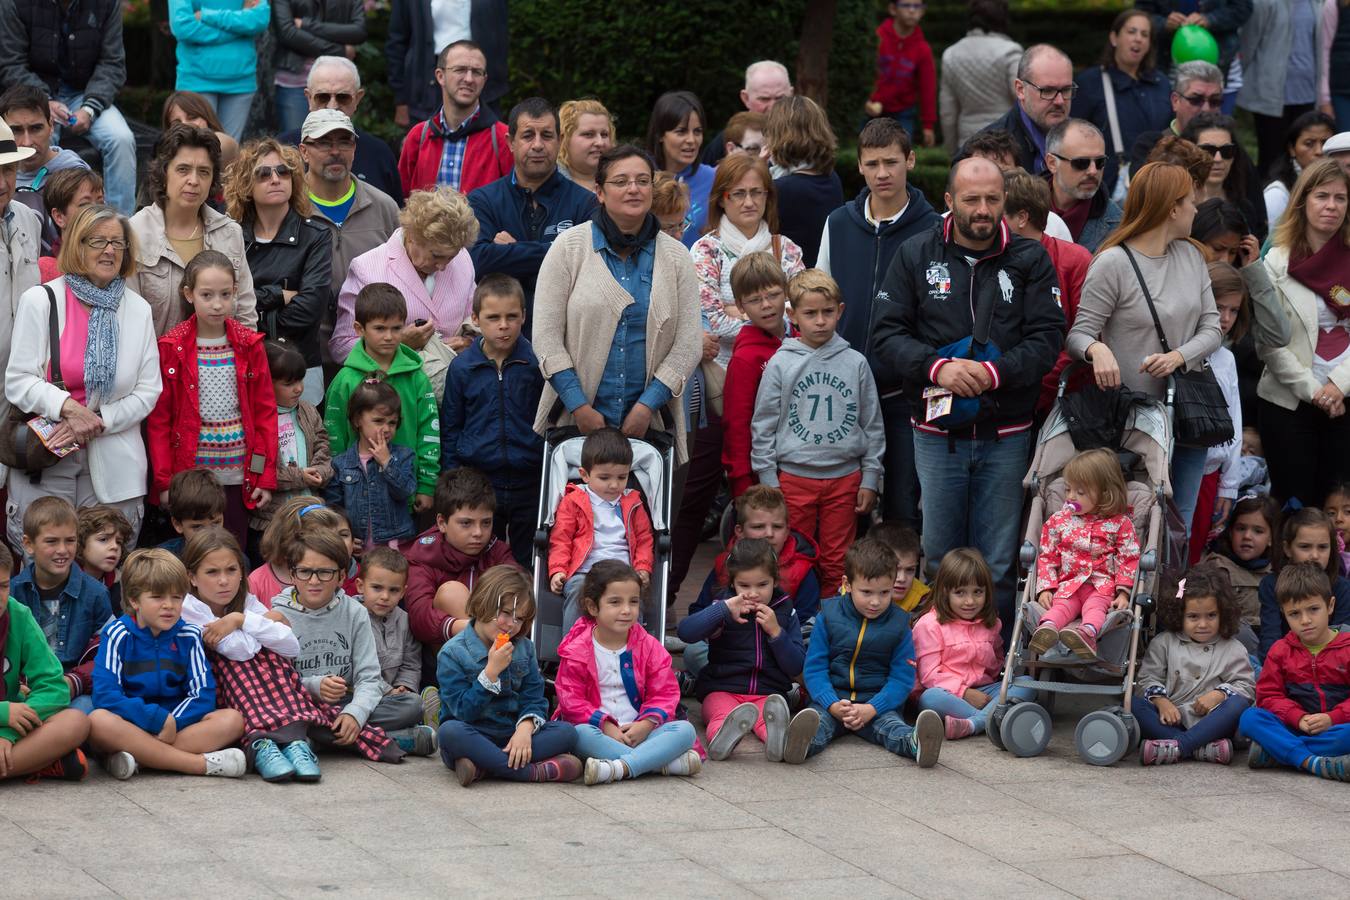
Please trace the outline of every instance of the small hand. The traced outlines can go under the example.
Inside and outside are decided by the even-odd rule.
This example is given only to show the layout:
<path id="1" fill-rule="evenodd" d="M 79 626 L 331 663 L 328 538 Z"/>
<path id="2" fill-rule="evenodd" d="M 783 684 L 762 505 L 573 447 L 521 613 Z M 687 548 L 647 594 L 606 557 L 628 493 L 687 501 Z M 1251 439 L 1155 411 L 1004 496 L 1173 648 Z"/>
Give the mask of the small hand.
<path id="1" fill-rule="evenodd" d="M 637 573 L 640 587 L 645 589 L 650 584 L 651 574 L 650 572 L 643 570 L 637 570 Z"/>
<path id="2" fill-rule="evenodd" d="M 745 624 L 748 616 L 752 616 L 757 605 L 757 601 L 744 594 L 738 594 L 724 601 L 727 609 L 731 614 L 734 621 L 739 624 Z"/>
<path id="3" fill-rule="evenodd" d="M 389 693 L 392 694 L 400 694 L 409 693 L 410 689 L 404 685 L 395 685 Z"/>
<path id="4" fill-rule="evenodd" d="M 68 107 L 64 104 L 56 100 L 48 100 L 52 121 L 63 124 L 68 121 L 70 114 Z"/>
<path id="5" fill-rule="evenodd" d="M 621 428 L 622 432 L 628 437 L 641 438 L 645 437 L 650 426 L 653 411 L 643 403 L 636 403 L 625 418 Z"/>
<path id="6" fill-rule="evenodd" d="M 73 399 L 68 397 L 64 402 L 61 409 L 61 421 L 69 426 L 77 442 L 84 443 L 103 431 L 103 422 L 98 415 Z"/>
<path id="7" fill-rule="evenodd" d="M 857 495 L 855 506 L 855 513 L 859 515 L 868 515 L 873 509 L 877 499 L 877 492 L 869 488 L 861 488 Z"/>
<path id="8" fill-rule="evenodd" d="M 294 290 L 284 289 L 282 291 L 283 301 L 283 305 L 289 304 L 298 294 L 299 292 Z"/>
<path id="9" fill-rule="evenodd" d="M 767 604 L 757 604 L 754 615 L 756 622 L 771 640 L 776 640 L 783 631 L 778 621 L 776 612 Z"/>
<path id="10" fill-rule="evenodd" d="M 1095 380 L 1099 388 L 1105 390 L 1119 387 L 1121 383 L 1119 367 L 1114 356 L 1108 347 L 1099 341 L 1090 345 L 1087 354 L 1093 366 Z"/>
<path id="11" fill-rule="evenodd" d="M 564 587 L 566 580 L 566 575 L 562 572 L 556 572 L 551 575 L 549 585 L 551 593 L 560 595 Z"/>
<path id="12" fill-rule="evenodd" d="M 1327 714 L 1321 713 L 1316 714 L 1310 714 L 1303 716 L 1299 723 L 1300 730 L 1309 735 L 1317 735 L 1329 729 L 1332 725 L 1331 717 Z"/>
<path id="13" fill-rule="evenodd" d="M 466 335 L 457 335 L 446 340 L 445 342 L 448 347 L 457 354 L 465 351 L 468 347 L 472 345 L 474 337 Z"/>
<path id="14" fill-rule="evenodd" d="M 157 737 L 162 743 L 173 744 L 178 735 L 178 729 L 174 717 L 170 715 L 166 717 L 165 723 Z"/>
<path id="15" fill-rule="evenodd" d="M 1241 240 L 1238 250 L 1238 260 L 1240 268 L 1244 268 L 1261 260 L 1260 247 L 1260 241 L 1252 234 L 1247 234 Z"/>
<path id="16" fill-rule="evenodd" d="M 846 715 L 849 715 L 852 704 L 850 700 L 838 700 L 831 704 L 828 708 L 829 713 L 835 718 L 843 722 Z"/>
<path id="17" fill-rule="evenodd" d="M 433 496 L 428 494 L 418 493 L 414 499 L 414 510 L 420 513 L 431 509 L 433 505 Z"/>
<path id="18" fill-rule="evenodd" d="M 225 615 L 215 620 L 201 630 L 203 642 L 211 649 L 215 649 L 223 638 L 242 627 L 244 623 L 244 616 L 242 612 Z"/>
<path id="19" fill-rule="evenodd" d="M 1221 704 L 1227 699 L 1227 695 L 1218 690 L 1212 690 L 1200 696 L 1192 705 L 1192 712 L 1202 717 Z"/>
<path id="20" fill-rule="evenodd" d="M 1170 351 L 1166 353 L 1150 354 L 1143 359 L 1139 370 L 1141 374 L 1147 374 L 1159 379 L 1168 377 L 1175 371 L 1185 365 L 1185 361 L 1178 351 Z"/>
<path id="21" fill-rule="evenodd" d="M 607 423 L 601 414 L 596 411 L 590 404 L 585 404 L 574 411 L 573 416 L 576 426 L 584 435 L 605 427 Z"/>
<path id="22" fill-rule="evenodd" d="M 327 675 L 321 679 L 319 693 L 321 701 L 328 704 L 335 704 L 342 700 L 347 694 L 347 684 L 343 678 L 333 675 Z"/>
<path id="23" fill-rule="evenodd" d="M 1036 601 L 1043 609 L 1048 610 L 1050 607 L 1054 596 L 1053 591 L 1047 590 L 1043 590 L 1037 594 Z"/>
<path id="24" fill-rule="evenodd" d="M 937 385 L 951 391 L 958 396 L 966 398 L 978 396 L 983 391 L 982 382 L 979 375 L 973 368 L 977 367 L 987 375 L 987 370 L 969 360 L 956 359 L 947 361 L 939 368 L 937 376 Z"/>
<path id="25" fill-rule="evenodd" d="M 875 707 L 868 703 L 853 703 L 844 720 L 844 724 L 851 730 L 859 730 L 870 722 L 877 714 Z"/>
<path id="26" fill-rule="evenodd" d="M 629 740 L 629 745 L 635 747 L 641 744 L 655 728 L 655 724 L 649 719 L 639 719 L 621 728 Z"/>
<path id="27" fill-rule="evenodd" d="M 510 664 L 515 647 L 513 641 L 507 641 L 499 647 L 495 646 L 490 647 L 488 653 L 488 660 L 484 670 L 490 681 L 497 681 Z"/>
<path id="28" fill-rule="evenodd" d="M 964 691 L 962 698 L 965 702 L 978 709 L 983 709 L 991 700 L 990 695 L 973 688 L 969 688 Z"/>
<path id="29" fill-rule="evenodd" d="M 259 487 L 253 489 L 250 495 L 252 501 L 255 509 L 261 509 L 267 506 L 271 502 L 272 494 L 269 490 Z"/>
<path id="30" fill-rule="evenodd" d="M 1345 398 L 1344 393 L 1332 382 L 1328 381 L 1313 396 L 1313 404 L 1319 409 L 1331 416 L 1338 404 L 1342 404 Z"/>
<path id="31" fill-rule="evenodd" d="M 413 324 L 406 324 L 401 333 L 401 342 L 411 348 L 420 352 L 424 348 L 435 332 L 435 322 L 429 321 L 420 326 Z"/>
<path id="32" fill-rule="evenodd" d="M 1187 22 L 1186 16 L 1182 13 L 1178 12 L 1173 12 L 1168 15 L 1165 24 L 1166 30 L 1171 31 L 1175 31 Z"/>
<path id="33" fill-rule="evenodd" d="M 355 60 L 358 52 L 358 47 L 354 45 L 344 45 L 344 55 L 350 60 Z"/>
<path id="34" fill-rule="evenodd" d="M 934 147 L 936 144 L 935 132 L 933 128 L 922 128 L 922 143 L 924 147 Z"/>
<path id="35" fill-rule="evenodd" d="M 1114 610 L 1120 610 L 1127 609 L 1129 605 L 1129 594 L 1125 591 L 1117 591 L 1110 607 Z"/>
<path id="36" fill-rule="evenodd" d="M 383 432 L 377 432 L 374 436 L 370 438 L 370 449 L 372 457 L 382 468 L 388 466 L 392 456 L 391 450 L 389 444 L 388 439 Z"/>
<path id="37" fill-rule="evenodd" d="M 506 231 L 504 230 L 498 232 L 494 237 L 493 244 L 506 245 L 517 243 L 516 238 Z"/>
<path id="38" fill-rule="evenodd" d="M 1180 711 L 1170 699 L 1161 696 L 1152 698 L 1153 703 L 1157 709 L 1160 721 L 1165 725 L 1172 726 L 1178 724 L 1181 720 L 1181 715 Z"/>
<path id="39" fill-rule="evenodd" d="M 1198 13 L 1191 13 L 1186 19 L 1186 24 L 1191 25 L 1198 25 L 1204 28 L 1209 28 L 1209 23 L 1207 17 L 1202 14 L 1197 12 Z"/>
<path id="40" fill-rule="evenodd" d="M 77 135 L 81 135 L 87 133 L 92 126 L 93 118 L 91 114 L 88 110 L 82 108 L 73 113 L 76 121 L 73 125 L 69 126 L 71 132 Z"/>
<path id="41" fill-rule="evenodd" d="M 263 616 L 264 618 L 284 625 L 290 628 L 290 624 L 286 617 L 280 610 L 273 609 L 267 611 Z"/>
<path id="42" fill-rule="evenodd" d="M 703 343 L 702 360 L 706 362 L 714 360 L 717 356 L 720 350 L 719 341 L 715 336 L 705 333 L 703 335 Z"/>
<path id="43" fill-rule="evenodd" d="M 601 731 L 610 738 L 626 745 L 631 746 L 628 735 L 616 722 L 607 719 L 601 727 Z"/>
<path id="44" fill-rule="evenodd" d="M 346 746 L 354 743 L 359 735 L 360 731 L 360 726 L 352 715 L 345 713 L 339 715 L 332 725 L 332 729 L 334 736 L 334 743 L 340 746 Z"/>
<path id="45" fill-rule="evenodd" d="M 77 443 L 74 433 L 69 426 L 63 421 L 59 421 L 53 428 L 48 438 L 51 445 L 58 448 L 70 446 Z"/>
<path id="46" fill-rule="evenodd" d="M 868 100 L 865 104 L 865 111 L 867 115 L 875 118 L 881 116 L 883 112 L 883 108 L 880 102 Z"/>
<path id="47" fill-rule="evenodd" d="M 508 766 L 513 769 L 522 767 L 530 763 L 532 756 L 533 721 L 525 720 L 517 725 L 516 729 L 505 748 L 508 758 Z"/>
<path id="48" fill-rule="evenodd" d="M 303 482 L 308 485 L 314 487 L 318 487 L 323 485 L 325 480 L 319 469 L 313 466 L 302 469 L 300 474 Z"/>
<path id="49" fill-rule="evenodd" d="M 22 737 L 27 735 L 41 724 L 41 719 L 37 712 L 28 704 L 20 702 L 11 702 L 8 719 L 8 726 Z"/>

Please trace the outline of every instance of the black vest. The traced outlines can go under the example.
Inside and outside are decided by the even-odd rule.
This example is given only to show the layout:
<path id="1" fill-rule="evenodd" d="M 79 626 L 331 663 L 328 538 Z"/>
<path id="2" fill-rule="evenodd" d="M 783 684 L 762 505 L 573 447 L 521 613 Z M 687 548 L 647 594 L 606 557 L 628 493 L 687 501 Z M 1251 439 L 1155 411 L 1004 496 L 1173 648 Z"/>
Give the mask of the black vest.
<path id="1" fill-rule="evenodd" d="M 1341 5 L 1337 30 L 1334 36 L 1330 51 L 1329 86 L 1332 94 L 1350 94 L 1350 8 Z M 1347 123 L 1337 123 L 1343 129 L 1347 127 Z"/>
<path id="2" fill-rule="evenodd" d="M 61 83 L 82 92 L 92 75 L 102 53 L 103 34 L 107 26 L 109 14 L 117 12 L 109 0 L 71 0 L 63 18 L 58 0 L 16 0 L 15 10 L 29 37 L 28 63 L 33 72 L 46 81 L 50 92 L 55 96 Z"/>

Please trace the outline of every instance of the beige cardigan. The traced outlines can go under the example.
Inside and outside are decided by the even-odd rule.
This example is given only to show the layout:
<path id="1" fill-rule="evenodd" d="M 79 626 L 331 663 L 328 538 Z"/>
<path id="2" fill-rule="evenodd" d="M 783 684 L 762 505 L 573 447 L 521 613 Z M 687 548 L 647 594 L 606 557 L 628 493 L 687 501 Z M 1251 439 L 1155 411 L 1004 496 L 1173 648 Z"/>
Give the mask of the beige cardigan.
<path id="1" fill-rule="evenodd" d="M 1257 393 L 1260 398 L 1286 409 L 1293 410 L 1301 403 L 1311 403 L 1313 397 L 1322 386 L 1312 375 L 1312 366 L 1318 333 L 1317 316 L 1321 300 L 1309 289 L 1288 274 L 1289 253 L 1287 248 L 1275 247 L 1264 258 L 1263 264 L 1280 299 L 1283 312 L 1290 324 L 1289 341 L 1280 347 L 1257 342 L 1257 352 L 1266 367 L 1259 381 Z M 1344 392 L 1350 393 L 1350 361 L 1344 361 L 1332 370 L 1330 380 Z"/>
<path id="2" fill-rule="evenodd" d="M 540 267 L 534 302 L 533 346 L 546 379 L 563 370 L 574 369 L 587 396 L 595 397 L 621 313 L 634 299 L 617 283 L 592 242 L 592 223 L 587 220 L 564 231 L 554 241 Z M 677 462 L 686 462 L 685 424 L 681 397 L 687 380 L 702 358 L 702 333 L 698 279 L 689 253 L 680 242 L 661 232 L 657 237 L 646 334 L 646 370 L 648 382 L 655 377 L 671 389 L 675 397 L 667 407 L 675 423 Z M 546 382 L 533 428 L 542 435 L 549 426 L 548 417 L 558 398 L 551 384 Z M 570 424 L 572 415 L 565 411 L 557 424 Z"/>

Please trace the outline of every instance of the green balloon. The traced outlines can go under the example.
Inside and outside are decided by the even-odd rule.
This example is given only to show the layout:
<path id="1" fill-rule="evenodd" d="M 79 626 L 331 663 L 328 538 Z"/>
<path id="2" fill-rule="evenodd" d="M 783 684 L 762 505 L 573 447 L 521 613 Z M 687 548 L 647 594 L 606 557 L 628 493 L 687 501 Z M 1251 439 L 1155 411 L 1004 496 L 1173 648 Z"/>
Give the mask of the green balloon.
<path id="1" fill-rule="evenodd" d="M 1171 55 L 1174 63 L 1179 64 L 1197 60 L 1217 65 L 1219 58 L 1219 50 L 1217 42 L 1210 32 L 1200 25 L 1184 25 L 1175 32 L 1171 48 Z"/>

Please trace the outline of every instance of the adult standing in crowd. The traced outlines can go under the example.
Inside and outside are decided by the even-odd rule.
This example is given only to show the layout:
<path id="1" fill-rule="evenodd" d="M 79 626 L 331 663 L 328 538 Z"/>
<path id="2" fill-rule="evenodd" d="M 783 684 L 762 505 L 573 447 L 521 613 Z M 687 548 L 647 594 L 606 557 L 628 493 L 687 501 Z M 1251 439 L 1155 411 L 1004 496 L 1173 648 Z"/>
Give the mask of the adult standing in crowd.
<path id="1" fill-rule="evenodd" d="M 1091 122 L 1107 137 L 1108 160 L 1104 183 L 1114 200 L 1123 198 L 1123 186 L 1116 190 L 1121 164 L 1128 166 L 1128 153 L 1141 133 L 1163 129 L 1172 117 L 1170 102 L 1171 88 L 1166 73 L 1157 68 L 1152 22 L 1149 14 L 1137 9 L 1127 9 L 1117 15 L 1111 26 L 1099 64 L 1080 71 L 1075 80 L 1077 90 L 1071 108 L 1071 116 Z M 1108 93 L 1115 106 L 1114 125 L 1111 117 Z"/>
<path id="2" fill-rule="evenodd" d="M 1332 31 L 1335 26 L 1324 21 L 1325 0 L 1254 0 L 1250 19 L 1241 31 L 1242 86 L 1237 95 L 1237 105 L 1251 112 L 1257 141 L 1257 167 L 1262 177 L 1269 174 L 1282 152 L 1287 131 L 1296 118 L 1314 109 L 1319 99 L 1319 86 L 1326 83 L 1323 30 Z"/>
<path id="3" fill-rule="evenodd" d="M 564 230 L 589 219 L 596 204 L 594 189 L 586 190 L 558 172 L 557 159 L 560 145 L 558 113 L 547 100 L 534 96 L 515 105 L 508 115 L 508 131 L 513 159 L 513 173 L 473 191 L 468 198 L 479 224 L 477 241 L 469 249 L 477 277 L 495 273 L 509 274 L 520 280 L 526 296 L 524 334 L 531 335 L 533 299 L 538 270 L 551 243 Z"/>
<path id="4" fill-rule="evenodd" d="M 299 151 L 267 137 L 245 146 L 224 182 L 228 214 L 242 226 L 247 263 L 253 280 L 260 329 L 268 338 L 285 338 L 304 354 L 307 369 L 302 399 L 312 404 L 321 403 L 324 388 L 319 342 L 319 326 L 331 298 L 332 239 L 328 228 L 313 220 Z"/>
<path id="5" fill-rule="evenodd" d="M 1033 416 L 1042 378 L 1052 367 L 1063 342 L 1064 316 L 1056 298 L 1055 272 L 1046 251 L 1036 242 L 1011 234 L 1003 220 L 1005 196 L 1002 172 L 990 161 L 972 158 L 958 162 L 951 171 L 946 201 L 951 213 L 941 227 L 904 243 L 894 257 L 876 300 L 871 361 L 881 394 L 903 387 L 915 416 L 914 454 L 924 502 L 923 552 L 933 569 L 950 549 L 969 546 L 978 549 L 990 566 L 1005 632 L 1011 628 L 1017 546 L 1023 499 L 1021 483 L 1029 457 Z M 969 420 L 946 420 L 924 390 L 935 387 L 949 392 L 953 399 L 974 399 L 979 409 Z M 1002 353 L 987 361 L 948 357 L 952 346 L 988 329 L 989 341 Z"/>
<path id="6" fill-rule="evenodd" d="M 1193 117 L 1204 111 L 1219 112 L 1223 104 L 1224 78 L 1218 67 L 1204 61 L 1192 60 L 1177 67 L 1170 99 L 1173 117 L 1170 123 L 1159 130 L 1141 133 L 1130 149 L 1131 170 L 1138 170 L 1148 161 L 1151 152 L 1165 135 L 1180 136 Z"/>
<path id="7" fill-rule="evenodd" d="M 1255 169 L 1240 142 L 1236 123 L 1231 117 L 1218 113 L 1205 112 L 1192 117 L 1181 134 L 1183 138 L 1193 143 L 1212 160 L 1209 176 L 1197 192 L 1197 202 L 1207 199 L 1219 198 L 1235 204 L 1241 209 L 1252 231 L 1261 240 L 1267 235 L 1267 221 L 1260 183 Z"/>
<path id="8" fill-rule="evenodd" d="M 1023 51 L 1022 46 L 1008 37 L 1008 6 L 1006 0 L 972 0 L 968 5 L 969 31 L 942 53 L 939 75 L 939 115 L 946 149 L 954 157 L 970 138 L 1004 115 L 1018 100 L 1013 88 Z"/>
<path id="9" fill-rule="evenodd" d="M 1252 16 L 1254 0 L 1137 0 L 1136 7 L 1150 14 L 1153 25 L 1153 33 L 1158 35 L 1159 68 L 1168 72 L 1175 64 L 1171 57 L 1171 44 L 1176 31 L 1185 25 L 1199 25 L 1215 37 L 1219 50 L 1218 66 L 1221 72 L 1227 73 L 1239 51 L 1239 34 Z"/>
<path id="10" fill-rule="evenodd" d="M 866 185 L 856 198 L 830 213 L 823 230 L 816 267 L 831 275 L 839 285 L 844 306 L 837 333 L 865 356 L 870 352 L 874 299 L 900 245 L 913 236 L 940 227 L 941 219 L 922 192 L 907 181 L 916 162 L 909 134 L 893 119 L 879 118 L 867 122 L 858 138 L 858 168 Z M 881 395 L 880 402 L 886 433 L 886 446 L 883 461 L 885 476 L 881 500 L 882 518 L 920 530 L 918 477 L 914 466 L 910 402 L 900 387 Z"/>
<path id="11" fill-rule="evenodd" d="M 194 91 L 203 95 L 215 110 L 226 132 L 237 141 L 242 141 L 257 86 L 257 54 L 255 41 L 270 25 L 270 8 L 267 0 L 244 0 L 241 9 L 238 0 L 168 0 L 169 24 L 177 43 L 177 89 Z"/>
<path id="12" fill-rule="evenodd" d="M 1273 180 L 1264 186 L 1263 193 L 1267 222 L 1273 226 L 1280 218 L 1288 204 L 1290 192 L 1298 176 L 1302 170 L 1322 158 L 1324 145 L 1335 133 L 1335 121 L 1324 113 L 1316 110 L 1302 114 L 1292 122 L 1285 136 L 1284 152 L 1270 172 Z"/>
<path id="13" fill-rule="evenodd" d="M 173 91 L 165 100 L 162 108 L 161 131 L 167 131 L 172 125 L 183 123 L 214 132 L 221 146 L 222 167 L 228 167 L 238 155 L 239 143 L 232 137 L 225 133 L 215 110 L 203 95 L 192 91 Z"/>
<path id="14" fill-rule="evenodd" d="M 43 224 L 38 214 L 24 204 L 14 202 L 18 165 L 34 155 L 34 149 L 16 146 L 10 127 L 0 118 L 0 363 L 7 363 L 10 353 L 14 316 L 20 297 L 30 288 L 39 284 L 39 260 Z M 0 414 L 7 412 L 9 406 L 0 403 Z"/>
<path id="15" fill-rule="evenodd" d="M 830 213 L 843 203 L 842 181 L 834 170 L 837 141 L 823 110 L 814 100 L 803 96 L 793 96 L 777 102 L 766 117 L 764 139 L 778 196 L 780 232 L 800 246 L 805 267 L 815 266 L 825 221 Z"/>
<path id="16" fill-rule="evenodd" d="M 298 130 L 310 108 L 308 77 L 321 56 L 355 59 L 357 49 L 367 38 L 364 3 L 360 0 L 270 0 L 275 41 L 273 56 L 275 106 L 279 130 L 284 132 Z"/>
<path id="17" fill-rule="evenodd" d="M 1204 253 L 1189 239 L 1195 213 L 1195 190 L 1190 175 L 1180 166 L 1156 163 L 1141 167 L 1131 185 L 1121 224 L 1103 243 L 1086 277 L 1075 320 L 1066 344 L 1073 359 L 1090 361 L 1098 386 L 1105 390 L 1122 385 L 1157 400 L 1163 397 L 1169 376 L 1181 368 L 1197 369 L 1220 344 L 1222 338 Z M 1171 462 L 1171 488 L 1181 519 L 1190 529 L 1208 448 L 1176 445 Z M 1150 296 L 1169 349 L 1163 348 L 1148 301 Z"/>
<path id="18" fill-rule="evenodd" d="M 1327 3 L 1324 9 L 1335 16 L 1335 26 L 1330 28 L 1324 20 L 1323 47 L 1327 53 L 1323 68 L 1324 80 L 1319 89 L 1319 105 L 1323 112 L 1330 110 L 1343 134 L 1350 126 L 1350 9 L 1335 0 Z"/>
<path id="19" fill-rule="evenodd" d="M 338 297 L 337 319 L 330 345 L 334 362 L 344 361 L 357 339 L 354 329 L 355 296 L 369 283 L 390 283 L 403 294 L 407 307 L 407 320 L 401 341 L 421 353 L 433 339 L 441 341 L 458 353 L 471 342 L 461 331 L 470 316 L 475 279 L 474 269 L 468 249 L 477 237 L 478 223 L 465 197 L 447 186 L 433 190 L 413 192 L 400 215 L 400 226 L 386 242 L 354 260 Z"/>
<path id="20" fill-rule="evenodd" d="M 309 69 L 303 96 L 309 113 L 324 109 L 340 111 L 351 123 L 365 94 L 360 78 L 360 72 L 352 61 L 342 56 L 320 56 Z M 355 138 L 354 155 L 348 167 L 350 174 L 401 204 L 403 197 L 397 159 L 387 143 L 383 139 L 355 128 L 354 123 L 351 130 Z M 295 145 L 303 141 L 300 129 L 306 115 L 301 115 L 301 121 L 277 138 L 281 143 Z"/>
<path id="21" fill-rule="evenodd" d="M 1052 192 L 1052 208 L 1065 222 L 1075 242 L 1093 252 L 1121 220 L 1121 209 L 1109 196 L 1104 184 L 1106 147 L 1103 135 L 1095 126 L 1085 120 L 1069 118 L 1059 123 L 1046 136 L 1046 176 Z"/>
<path id="22" fill-rule="evenodd" d="M 433 117 L 442 101 L 436 81 L 429 75 L 445 48 L 456 42 L 471 41 L 481 49 L 486 63 L 486 81 L 482 91 L 482 100 L 496 111 L 498 100 L 508 91 L 508 52 L 509 40 L 507 0 L 464 0 L 460 2 L 435 2 L 431 0 L 394 0 L 391 8 L 388 37 L 385 46 L 388 79 L 395 98 L 394 124 L 406 130 L 412 123 Z"/>
<path id="23" fill-rule="evenodd" d="M 565 101 L 558 111 L 560 135 L 558 166 L 560 172 L 590 194 L 595 190 L 595 170 L 601 155 L 614 145 L 614 124 L 612 116 L 600 101 L 593 99 L 581 99 Z"/>
<path id="24" fill-rule="evenodd" d="M 794 91 L 787 68 L 776 60 L 761 60 L 750 64 L 745 71 L 744 85 L 739 94 L 740 102 L 747 111 L 764 116 L 780 100 L 793 95 Z M 720 132 L 707 142 L 703 163 L 714 168 L 727 153 L 725 132 Z"/>
<path id="25" fill-rule="evenodd" d="M 714 175 L 713 167 L 701 163 L 699 153 L 702 146 L 707 119 L 701 102 L 693 93 L 686 91 L 672 91 L 661 95 L 653 106 L 646 135 L 646 148 L 658 167 L 688 185 L 691 206 L 683 242 L 689 248 L 703 232 L 707 217 L 710 190 Z"/>
<path id="26" fill-rule="evenodd" d="M 325 285 L 327 297 L 319 330 L 320 354 L 325 364 L 341 364 L 330 353 L 330 342 L 335 324 L 338 292 L 354 259 L 386 242 L 399 226 L 399 210 L 394 198 L 353 175 L 354 158 L 358 147 L 357 133 L 348 116 L 338 109 L 321 108 L 308 114 L 301 129 L 299 151 L 304 162 L 306 191 L 313 208 L 312 221 L 328 228 L 331 238 L 331 276 Z"/>
<path id="27" fill-rule="evenodd" d="M 434 76 L 441 89 L 441 109 L 414 127 L 404 138 L 398 165 L 404 197 L 417 190 L 446 186 L 465 194 L 506 174 L 511 170 L 512 160 L 505 124 L 500 121 L 492 108 L 483 104 L 482 95 L 488 74 L 486 58 L 482 48 L 472 41 L 460 40 L 445 47 L 438 58 Z"/>
<path id="28" fill-rule="evenodd" d="M 157 144 L 148 175 L 148 189 L 152 202 L 131 218 L 131 226 L 136 235 L 134 273 L 128 275 L 128 287 L 151 304 L 156 336 L 161 336 L 189 314 L 180 289 L 186 264 L 202 249 L 220 250 L 232 261 L 236 272 L 235 318 L 247 327 L 256 329 L 258 321 L 252 276 L 246 261 L 242 231 L 237 222 L 207 205 L 207 199 L 218 194 L 222 179 L 219 142 L 211 131 L 179 123 L 164 133 Z"/>
<path id="29" fill-rule="evenodd" d="M 78 508 L 102 503 L 119 509 L 131 524 L 133 537 L 140 527 L 147 474 L 147 457 L 140 426 L 154 406 L 161 389 L 158 352 L 149 304 L 126 284 L 135 267 L 135 239 L 129 221 L 110 206 L 88 206 L 75 217 L 61 251 L 60 268 L 66 275 L 23 292 L 15 314 L 13 338 L 26 352 L 11 357 L 6 369 L 5 396 L 15 409 L 59 422 L 49 441 L 56 446 L 80 446 L 43 471 L 35 484 L 24 471 L 11 470 L 8 482 L 9 510 L 6 533 L 12 546 L 22 545 L 22 512 L 38 497 L 59 496 Z M 55 302 L 60 343 L 51 347 L 50 310 Z M 53 354 L 58 360 L 64 386 L 51 383 L 49 365 Z"/>
<path id="30" fill-rule="evenodd" d="M 86 136 L 100 153 L 109 203 L 125 215 L 131 215 L 136 209 L 137 158 L 134 136 L 114 101 L 127 80 L 123 39 L 122 4 L 119 0 L 71 0 L 66 5 L 36 0 L 0 0 L 0 85 L 26 84 L 47 91 L 49 112 L 59 131 L 67 128 L 72 134 Z"/>
<path id="31" fill-rule="evenodd" d="M 1017 102 L 1005 115 L 986 126 L 982 131 L 1004 130 L 1012 137 L 1016 153 L 1016 164 L 1035 175 L 1046 171 L 1046 134 L 1067 117 L 1076 89 L 1071 61 L 1061 50 L 1046 44 L 1038 44 L 1028 48 L 1021 56 L 1013 84 Z"/>
<path id="32" fill-rule="evenodd" d="M 1258 337 L 1257 350 L 1267 367 L 1258 385 L 1260 431 L 1276 497 L 1282 501 L 1296 498 L 1305 505 L 1319 505 L 1332 485 L 1350 478 L 1350 417 L 1346 417 L 1346 394 L 1350 389 L 1350 302 L 1345 279 L 1350 267 L 1350 219 L 1346 218 L 1350 178 L 1333 160 L 1320 160 L 1305 169 L 1294 186 L 1285 215 L 1273 233 L 1273 247 L 1263 260 L 1290 324 L 1291 337 L 1286 344 L 1270 344 Z"/>
<path id="33" fill-rule="evenodd" d="M 87 163 L 77 154 L 53 143 L 53 129 L 48 94 L 44 89 L 21 83 L 12 86 L 0 95 L 0 117 L 11 127 L 17 147 L 28 147 L 34 150 L 34 154 L 20 163 L 17 178 L 18 187 L 40 193 L 49 174 L 72 167 L 89 169 Z"/>
<path id="34" fill-rule="evenodd" d="M 597 172 L 597 207 L 588 225 L 567 230 L 550 247 L 540 271 L 535 298 L 536 329 L 534 347 L 547 382 L 534 423 L 540 435 L 554 423 L 574 424 L 585 434 L 610 424 L 631 437 L 642 437 L 651 429 L 672 433 L 678 463 L 687 461 L 684 412 L 678 399 L 701 357 L 702 343 L 697 278 L 689 253 L 679 241 L 663 233 L 651 209 L 656 164 L 644 150 L 623 144 L 603 154 Z"/>

